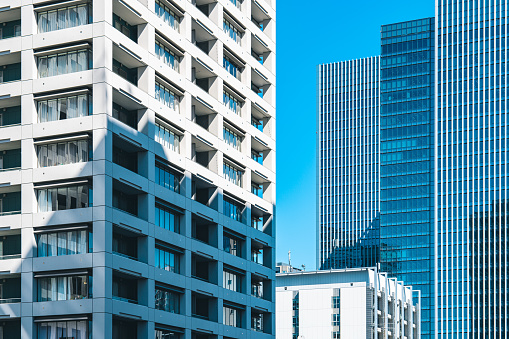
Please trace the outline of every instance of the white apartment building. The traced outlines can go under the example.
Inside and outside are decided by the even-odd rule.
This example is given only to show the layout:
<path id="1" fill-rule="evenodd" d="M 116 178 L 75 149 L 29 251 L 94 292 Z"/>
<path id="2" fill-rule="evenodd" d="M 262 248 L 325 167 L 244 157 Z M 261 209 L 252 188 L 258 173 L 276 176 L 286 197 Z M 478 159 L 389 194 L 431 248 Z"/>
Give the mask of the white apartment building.
<path id="1" fill-rule="evenodd" d="M 0 0 L 0 339 L 114 338 L 139 339 L 273 338 L 275 334 L 275 227 L 273 218 L 275 199 L 275 0 Z"/>
<path id="2" fill-rule="evenodd" d="M 412 291 L 412 288 L 395 279 L 387 278 L 386 274 L 378 272 L 376 268 L 356 268 L 324 271 L 282 273 L 276 275 L 276 338 L 281 339 L 362 339 L 386 339 L 390 338 L 407 339 L 420 339 L 420 291 Z"/>

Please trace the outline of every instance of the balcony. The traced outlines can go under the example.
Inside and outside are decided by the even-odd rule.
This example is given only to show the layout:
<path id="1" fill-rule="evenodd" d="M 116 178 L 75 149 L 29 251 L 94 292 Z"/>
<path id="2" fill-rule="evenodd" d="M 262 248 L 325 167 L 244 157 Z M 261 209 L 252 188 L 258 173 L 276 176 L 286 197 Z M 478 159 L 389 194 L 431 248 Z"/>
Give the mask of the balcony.
<path id="1" fill-rule="evenodd" d="M 11 319 L 7 319 L 0 321 L 0 334 L 1 332 L 3 334 L 3 338 L 16 339 L 21 339 L 21 320 L 19 319 L 9 320 Z"/>
<path id="2" fill-rule="evenodd" d="M 192 292 L 191 298 L 192 300 L 192 308 L 191 312 L 193 317 L 195 318 L 217 322 L 218 317 L 218 313 L 217 309 L 218 307 L 217 298 L 195 292 Z"/>
<path id="3" fill-rule="evenodd" d="M 192 120 L 198 125 L 212 134 L 217 136 L 217 125 L 218 121 L 217 116 L 217 112 L 214 111 L 212 106 L 201 98 L 198 96 L 192 98 Z"/>
<path id="4" fill-rule="evenodd" d="M 0 172 L 18 169 L 22 168 L 21 167 L 21 144 L 18 140 L 18 142 L 12 142 L 4 143 L 0 144 Z"/>
<path id="5" fill-rule="evenodd" d="M 15 259 L 21 258 L 21 234 L 13 234 L 2 232 L 2 235 L 0 235 L 0 260 L 4 260 Z M 11 230 L 7 232 L 12 232 Z"/>
<path id="6" fill-rule="evenodd" d="M 12 274 L 14 275 L 8 275 L 7 277 L 0 280 L 0 304 L 4 304 L 21 303 L 21 277 L 18 275 Z"/>
<path id="7" fill-rule="evenodd" d="M 214 35 L 212 31 L 205 24 L 198 20 L 193 20 L 192 25 L 192 43 L 194 44 L 202 51 L 206 54 L 212 57 L 212 51 L 217 43 L 217 39 Z"/>
<path id="8" fill-rule="evenodd" d="M 138 289 L 138 280 L 137 278 L 120 272 L 114 271 L 112 281 L 112 298 L 118 300 L 134 304 L 139 304 Z"/>
<path id="9" fill-rule="evenodd" d="M 21 194 L 20 187 L 13 186 L 9 186 L 4 188 L 0 188 L 0 216 L 4 216 L 8 215 L 19 214 L 21 213 Z"/>
<path id="10" fill-rule="evenodd" d="M 207 257 L 193 253 L 192 256 L 191 268 L 192 268 L 191 274 L 193 278 L 197 279 L 213 284 L 217 285 L 218 281 L 218 276 L 217 272 L 218 270 L 218 266 L 217 261 L 212 259 L 211 257 Z"/>
<path id="11" fill-rule="evenodd" d="M 197 163 L 217 174 L 217 151 L 210 142 L 199 136 L 192 135 L 192 160 Z"/>
<path id="12" fill-rule="evenodd" d="M 192 238 L 209 245 L 214 247 L 218 247 L 218 238 L 217 234 L 218 230 L 217 228 L 217 224 L 209 220 L 199 216 L 195 214 L 192 214 Z"/>
<path id="13" fill-rule="evenodd" d="M 218 207 L 217 187 L 210 182 L 208 179 L 198 175 L 193 175 L 192 180 L 192 199 L 200 203 L 217 211 Z"/>
<path id="14" fill-rule="evenodd" d="M 113 161 L 114 163 L 127 169 L 128 170 L 137 174 L 146 174 L 147 170 L 146 165 L 143 161 L 145 158 L 146 151 L 140 146 L 130 142 L 125 138 L 119 137 L 116 133 L 113 137 L 113 145 L 112 149 Z"/>
<path id="15" fill-rule="evenodd" d="M 146 193 L 142 191 L 140 186 L 130 183 L 128 180 L 120 178 L 119 180 L 114 179 L 113 181 L 112 202 L 113 208 L 117 209 L 136 217 L 146 220 L 148 218 L 146 206 L 147 202 L 146 197 Z"/>
<path id="16" fill-rule="evenodd" d="M 123 257 L 138 261 L 138 240 L 139 234 L 134 233 L 120 227 L 114 226 L 113 228 L 112 251 L 114 254 L 119 255 Z"/>
<path id="17" fill-rule="evenodd" d="M 1 108 L 0 109 L 0 128 L 3 127 L 15 125 L 19 125 L 21 122 L 21 106 L 14 106 L 6 107 L 3 105 L 1 105 L 5 107 Z M 3 99 L 0 103 L 4 104 L 4 103 Z M 11 101 L 14 99 L 7 99 Z M 7 101 L 5 105 L 8 105 Z"/>

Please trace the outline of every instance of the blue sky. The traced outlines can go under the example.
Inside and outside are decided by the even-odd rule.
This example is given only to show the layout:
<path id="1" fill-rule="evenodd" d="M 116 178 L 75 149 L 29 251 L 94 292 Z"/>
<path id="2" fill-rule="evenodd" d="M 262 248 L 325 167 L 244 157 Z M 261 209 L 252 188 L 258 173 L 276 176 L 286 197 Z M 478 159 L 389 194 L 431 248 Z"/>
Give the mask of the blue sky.
<path id="1" fill-rule="evenodd" d="M 277 0 L 277 66 L 277 82 L 276 86 L 277 100 L 277 148 L 276 152 L 277 182 L 276 218 L 277 236 L 276 261 L 287 261 L 288 251 L 292 251 L 292 265 L 297 266 L 305 264 L 308 271 L 316 268 L 316 68 L 318 64 L 374 56 L 380 53 L 379 41 L 380 25 L 434 16 L 434 0 L 370 0 L 364 1 L 328 0 L 315 2 L 316 6 L 310 4 L 310 0 Z"/>

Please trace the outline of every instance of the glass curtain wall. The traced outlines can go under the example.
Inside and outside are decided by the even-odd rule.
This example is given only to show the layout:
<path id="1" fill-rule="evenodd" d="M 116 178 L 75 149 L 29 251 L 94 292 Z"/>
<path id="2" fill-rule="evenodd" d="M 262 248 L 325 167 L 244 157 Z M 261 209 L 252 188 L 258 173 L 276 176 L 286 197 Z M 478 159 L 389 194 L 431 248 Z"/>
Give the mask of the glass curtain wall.
<path id="1" fill-rule="evenodd" d="M 380 153 L 381 228 L 380 232 L 381 270 L 421 291 L 421 329 L 423 338 L 433 338 L 434 327 L 432 317 L 434 301 L 434 225 L 434 188 L 434 130 L 434 19 L 431 18 L 382 26 L 381 88 Z"/>

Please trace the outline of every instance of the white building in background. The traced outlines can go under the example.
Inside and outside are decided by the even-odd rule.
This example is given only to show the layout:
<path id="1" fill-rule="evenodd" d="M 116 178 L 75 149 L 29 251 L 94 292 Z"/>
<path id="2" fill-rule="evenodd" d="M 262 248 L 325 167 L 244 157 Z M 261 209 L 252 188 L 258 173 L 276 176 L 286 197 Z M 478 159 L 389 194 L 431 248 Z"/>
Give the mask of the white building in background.
<path id="1" fill-rule="evenodd" d="M 0 0 L 0 339 L 100 339 L 178 339 L 273 338 L 275 330 L 275 245 L 273 215 L 275 200 L 275 0 Z"/>
<path id="2" fill-rule="evenodd" d="M 276 339 L 323 339 L 327 338 L 338 339 L 383 339 L 387 338 L 420 339 L 420 293 L 394 279 L 387 278 L 386 274 L 377 272 L 376 268 L 359 268 L 324 271 L 296 272 L 276 275 Z"/>

